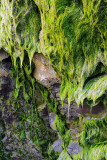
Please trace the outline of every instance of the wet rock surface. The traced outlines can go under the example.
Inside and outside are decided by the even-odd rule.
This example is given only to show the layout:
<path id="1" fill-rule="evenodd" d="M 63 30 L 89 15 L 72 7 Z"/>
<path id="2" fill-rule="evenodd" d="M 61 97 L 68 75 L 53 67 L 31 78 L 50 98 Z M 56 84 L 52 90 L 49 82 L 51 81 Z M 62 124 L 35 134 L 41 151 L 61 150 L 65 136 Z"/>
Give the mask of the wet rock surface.
<path id="1" fill-rule="evenodd" d="M 59 104 L 58 109 L 59 109 L 61 114 L 64 115 L 66 115 L 66 119 L 68 122 L 68 123 L 73 120 L 78 120 L 80 116 L 81 115 L 87 117 L 95 117 L 95 114 L 98 119 L 98 117 L 102 118 L 107 115 L 107 107 L 104 107 L 103 103 L 102 105 L 101 103 L 96 106 L 94 106 L 91 110 L 90 106 L 85 103 L 82 105 L 84 106 L 80 105 L 78 106 L 76 102 L 74 101 L 71 102 L 70 107 L 68 107 L 68 101 L 67 97 L 64 101 L 63 106 L 60 98 L 60 82 L 59 78 L 57 74 L 53 69 L 48 59 L 41 54 L 36 54 L 33 60 L 35 64 L 35 68 L 36 66 L 34 73 L 34 77 L 42 84 L 48 88 L 51 89 L 51 96 L 49 96 L 59 102 Z M 104 111 L 105 113 L 103 117 L 103 115 Z M 56 79 L 54 82 L 53 79 Z M 53 126 L 52 123 L 51 125 Z"/>
<path id="2" fill-rule="evenodd" d="M 99 103 L 99 104 L 91 108 L 90 107 L 88 104 L 84 103 L 83 106 L 81 104 L 77 110 L 77 112 L 83 115 L 88 114 L 93 115 L 97 115 L 101 113 L 101 112 L 105 112 L 107 115 L 107 107 L 102 104 L 104 103 Z"/>
<path id="3" fill-rule="evenodd" d="M 62 115 L 66 115 L 66 122 L 68 123 L 72 137 L 72 141 L 73 140 L 76 142 L 71 142 L 67 150 L 69 154 L 70 154 L 73 158 L 74 154 L 78 153 L 83 149 L 79 146 L 78 142 L 80 133 L 83 131 L 83 126 L 84 122 L 88 119 L 101 119 L 107 116 L 107 108 L 102 105 L 104 104 L 99 104 L 91 109 L 90 106 L 85 103 L 84 102 L 83 106 L 79 105 L 79 107 L 75 101 L 71 102 L 70 107 L 69 109 L 68 106 L 68 101 L 67 97 L 64 101 L 63 106 L 60 98 L 60 81 L 52 81 L 52 79 L 51 78 L 52 83 L 50 83 L 48 77 L 50 73 L 49 62 L 47 63 L 48 59 L 44 59 L 45 63 L 44 62 L 43 63 L 41 58 L 40 58 L 39 59 L 37 54 L 36 60 L 37 64 L 35 64 L 39 66 L 38 68 L 37 66 L 37 71 L 38 73 L 43 75 L 44 77 L 42 78 L 46 81 L 45 82 L 41 81 L 40 75 L 38 77 L 38 81 L 45 86 L 50 89 L 51 89 L 51 93 L 50 97 L 59 102 L 59 104 L 58 108 L 60 112 Z M 55 152 L 62 152 L 62 146 L 61 148 L 62 142 L 59 135 L 59 139 L 58 140 L 54 142 L 52 146 Z M 55 131 L 56 131 L 54 124 L 55 119 L 56 115 L 53 113 L 49 113 L 49 124 L 51 128 Z M 46 65 L 47 64 L 48 64 L 48 68 L 47 66 L 46 71 L 47 69 L 46 73 L 43 66 L 42 65 L 42 69 L 44 72 L 46 74 L 43 74 L 43 72 L 39 72 L 41 69 L 40 68 L 41 65 L 40 64 L 38 65 L 38 62 L 38 61 Z M 57 75 L 52 74 L 53 78 L 53 76 L 55 80 L 56 76 Z M 81 116 L 83 117 L 81 121 L 79 123 L 79 120 Z M 40 57 L 41 57 L 43 58 L 41 54 Z M 35 72 L 36 74 L 36 69 Z"/>
<path id="4" fill-rule="evenodd" d="M 56 115 L 52 112 L 53 113 L 49 113 L 49 121 L 50 127 L 54 130 L 56 130 L 54 124 L 54 120 L 55 122 Z"/>
<path id="5" fill-rule="evenodd" d="M 68 101 L 67 97 L 64 101 L 63 106 L 60 98 L 60 82 L 59 84 L 57 83 L 55 84 L 50 88 L 52 88 L 51 91 L 51 98 L 54 98 L 57 102 L 58 100 L 59 104 L 58 108 L 60 112 L 62 115 L 66 115 L 66 120 L 77 119 L 78 119 L 79 115 L 78 117 L 78 113 L 76 113 L 76 110 L 78 107 L 76 103 L 77 102 L 72 101 L 74 102 L 71 102 L 70 107 L 68 107 Z"/>
<path id="6" fill-rule="evenodd" d="M 15 82 L 12 78 L 10 74 L 11 63 L 10 58 L 9 56 L 8 58 L 3 60 L 0 65 L 0 97 L 2 98 L 2 102 L 5 103 L 8 98 L 9 98 L 10 94 L 11 93 L 14 86 L 15 86 Z"/>

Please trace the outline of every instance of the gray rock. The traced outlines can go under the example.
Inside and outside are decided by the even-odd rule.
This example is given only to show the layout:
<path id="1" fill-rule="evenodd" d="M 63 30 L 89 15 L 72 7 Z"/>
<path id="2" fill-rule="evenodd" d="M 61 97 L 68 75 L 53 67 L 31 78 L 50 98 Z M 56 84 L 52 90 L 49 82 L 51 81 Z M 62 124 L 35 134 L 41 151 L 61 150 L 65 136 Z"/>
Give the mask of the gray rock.
<path id="1" fill-rule="evenodd" d="M 3 133 L 3 128 L 4 127 L 0 126 L 0 134 Z"/>
<path id="2" fill-rule="evenodd" d="M 56 115 L 52 112 L 53 113 L 49 113 L 49 121 L 50 127 L 54 130 L 56 130 L 54 124 L 54 120 L 55 122 Z"/>
<path id="3" fill-rule="evenodd" d="M 74 154 L 76 154 L 82 151 L 82 149 L 78 144 L 78 142 L 71 142 L 70 145 L 69 145 L 67 150 L 69 154 L 70 154 L 73 158 Z M 63 140 L 59 139 L 58 140 L 54 142 L 52 146 L 55 152 L 62 152 L 63 150 L 61 146 L 62 145 L 62 141 Z"/>
<path id="4" fill-rule="evenodd" d="M 82 151 L 82 149 L 78 144 L 78 142 L 71 142 L 70 145 L 69 145 L 67 150 L 69 154 L 70 154 L 73 158 L 74 154 L 76 154 Z"/>
<path id="5" fill-rule="evenodd" d="M 52 146 L 55 152 L 62 152 L 63 151 L 61 145 L 62 145 L 62 141 L 63 140 L 59 139 L 58 140 L 54 142 Z"/>

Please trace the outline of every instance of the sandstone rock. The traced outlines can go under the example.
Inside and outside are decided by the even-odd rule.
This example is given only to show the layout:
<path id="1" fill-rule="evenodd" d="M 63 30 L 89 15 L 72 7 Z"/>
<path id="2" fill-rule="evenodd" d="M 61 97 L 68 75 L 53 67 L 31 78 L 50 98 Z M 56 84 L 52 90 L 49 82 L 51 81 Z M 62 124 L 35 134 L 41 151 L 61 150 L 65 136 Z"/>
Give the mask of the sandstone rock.
<path id="1" fill-rule="evenodd" d="M 33 57 L 33 61 L 35 64 L 34 76 L 38 81 L 40 83 L 46 87 L 49 88 L 51 88 L 54 84 L 59 82 L 59 78 L 57 74 L 54 70 L 48 59 L 49 58 L 44 57 L 43 54 L 35 54 L 34 59 Z"/>

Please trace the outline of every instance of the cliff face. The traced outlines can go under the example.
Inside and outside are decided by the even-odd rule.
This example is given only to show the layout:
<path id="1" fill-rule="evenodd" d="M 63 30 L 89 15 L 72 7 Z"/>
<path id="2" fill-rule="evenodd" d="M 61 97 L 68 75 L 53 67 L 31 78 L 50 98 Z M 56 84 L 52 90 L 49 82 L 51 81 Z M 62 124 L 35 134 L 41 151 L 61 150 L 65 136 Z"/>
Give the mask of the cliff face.
<path id="1" fill-rule="evenodd" d="M 93 0 L 87 1 L 81 0 L 82 1 L 74 0 L 71 1 L 67 0 L 18 0 L 20 1 L 12 0 L 0 0 L 0 7 L 0 66 L 0 81 L 1 109 L 2 121 L 4 120 L 6 136 L 5 139 L 9 138 L 15 142 L 14 145 L 18 145 L 17 149 L 17 154 L 14 154 L 14 148 L 12 158 L 22 158 L 22 156 L 33 158 L 58 159 L 71 159 L 75 153 L 79 152 L 82 148 L 76 144 L 79 140 L 84 150 L 79 155 L 80 160 L 84 157 L 89 160 L 94 155 L 94 147 L 102 153 L 100 158 L 106 158 L 106 128 L 104 127 L 107 122 L 105 117 L 107 116 L 107 32 L 107 0 L 101 0 L 95 1 Z M 10 145 L 9 151 L 12 150 L 13 142 Z M 34 144 L 34 151 L 27 149 L 33 147 Z M 97 147 L 96 137 L 99 139 Z M 18 144 L 19 140 L 24 145 Z M 3 157 L 5 154 L 5 148 L 4 146 Z M 84 122 L 90 118 L 90 122 Z M 88 143 L 83 139 L 88 139 L 89 143 Z M 85 154 L 89 147 L 90 151 Z M 70 142 L 76 140 L 75 144 Z M 29 145 L 29 147 L 25 146 L 27 142 Z M 56 149 L 59 145 L 60 151 Z M 96 129 L 93 131 L 93 125 Z M 79 134 L 83 131 L 82 136 Z M 86 126 L 90 126 L 91 130 Z M 104 135 L 101 133 L 103 129 Z M 12 134 L 13 139 L 10 138 Z M 5 146 L 7 142 L 4 141 Z M 31 143 L 28 142 L 29 138 Z M 91 140 L 93 144 L 90 143 Z"/>

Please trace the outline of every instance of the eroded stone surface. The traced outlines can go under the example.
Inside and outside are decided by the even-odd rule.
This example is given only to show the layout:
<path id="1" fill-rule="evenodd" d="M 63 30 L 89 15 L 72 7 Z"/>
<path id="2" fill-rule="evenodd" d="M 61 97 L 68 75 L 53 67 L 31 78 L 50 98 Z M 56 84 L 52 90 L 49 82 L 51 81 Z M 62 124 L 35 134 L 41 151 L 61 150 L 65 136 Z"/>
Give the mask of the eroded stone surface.
<path id="1" fill-rule="evenodd" d="M 68 101 L 67 97 L 64 101 L 63 105 L 62 107 L 62 103 L 60 97 L 60 83 L 58 84 L 54 84 L 54 88 L 53 86 L 51 93 L 51 98 L 54 98 L 57 102 L 58 100 L 59 104 L 58 109 L 59 109 L 61 114 L 64 115 L 66 115 L 66 119 L 68 123 L 73 120 L 75 120 L 79 119 L 79 118 L 81 115 L 85 117 L 90 117 L 91 120 L 92 118 L 92 117 L 97 119 L 101 119 L 105 117 L 106 115 L 107 117 L 107 107 L 106 107 L 101 103 L 100 103 L 97 105 L 91 108 L 88 104 L 84 103 L 83 105 L 79 105 L 79 107 L 75 101 L 72 101 L 69 108 L 68 107 Z"/>
<path id="2" fill-rule="evenodd" d="M 68 147 L 67 149 L 68 153 L 72 156 L 71 157 L 75 156 L 73 155 L 76 154 L 82 151 L 82 147 L 79 146 L 78 141 L 74 142 L 71 142 Z M 62 145 L 62 141 L 63 140 L 59 139 L 58 140 L 54 142 L 52 146 L 55 152 L 57 152 L 61 153 L 63 150 L 61 146 Z"/>

